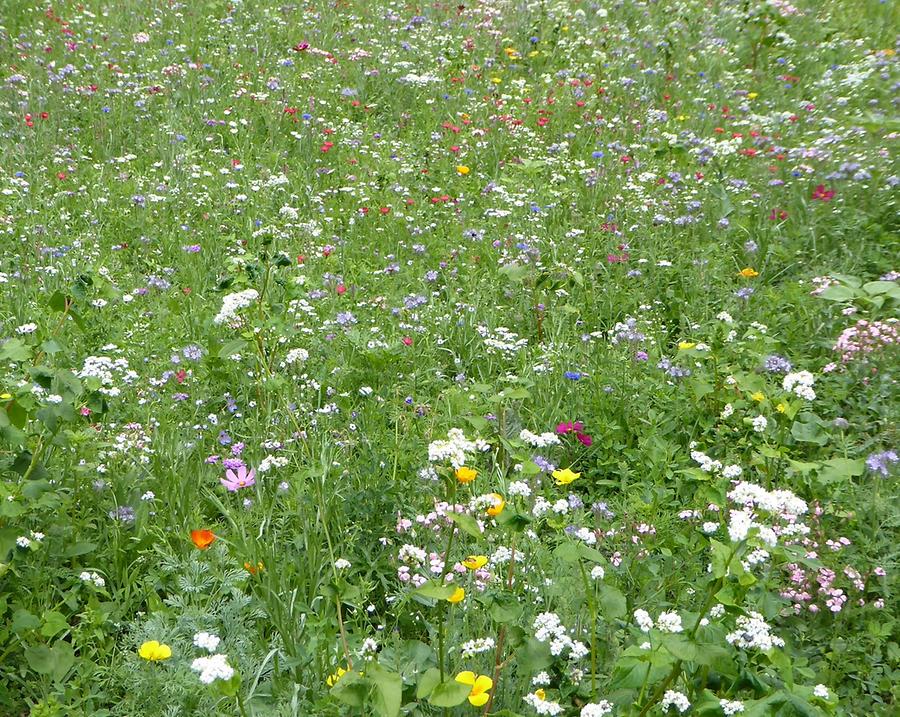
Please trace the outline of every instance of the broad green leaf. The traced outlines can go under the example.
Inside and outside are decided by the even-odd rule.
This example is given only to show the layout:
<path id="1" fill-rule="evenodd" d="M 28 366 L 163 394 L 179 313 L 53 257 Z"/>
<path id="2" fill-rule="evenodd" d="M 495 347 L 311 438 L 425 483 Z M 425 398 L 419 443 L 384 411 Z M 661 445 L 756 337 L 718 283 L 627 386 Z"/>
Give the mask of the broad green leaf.
<path id="1" fill-rule="evenodd" d="M 62 632 L 68 630 L 69 626 L 65 617 L 61 612 L 51 610 L 43 613 L 43 624 L 40 630 L 41 635 L 48 637 L 52 637 Z"/>
<path id="2" fill-rule="evenodd" d="M 471 686 L 463 684 L 451 678 L 436 685 L 428 697 L 428 702 L 436 707 L 443 708 L 448 708 L 457 706 L 463 703 L 467 698 L 471 691 Z"/>
<path id="3" fill-rule="evenodd" d="M 438 600 L 445 600 L 452 596 L 458 587 L 456 584 L 444 584 L 434 581 L 429 581 L 415 590 L 414 593 L 426 598 Z"/>
<path id="4" fill-rule="evenodd" d="M 395 717 L 399 715 L 402 702 L 402 679 L 400 674 L 386 670 L 378 664 L 373 662 L 366 666 L 366 676 L 374 686 L 373 704 L 377 713 L 382 717 Z"/>
<path id="5" fill-rule="evenodd" d="M 30 360 L 32 355 L 32 349 L 20 339 L 16 338 L 12 338 L 3 343 L 0 347 L 0 361 L 7 361 L 22 362 Z"/>
<path id="6" fill-rule="evenodd" d="M 423 699 L 429 696 L 441 680 L 440 675 L 440 670 L 435 667 L 426 671 L 419 680 L 417 687 L 416 694 L 417 699 Z"/>
<path id="7" fill-rule="evenodd" d="M 446 515 L 464 532 L 477 540 L 481 538 L 483 534 L 476 520 L 473 516 L 464 514 L 450 512 Z"/>
<path id="8" fill-rule="evenodd" d="M 621 618 L 627 614 L 627 600 L 625 595 L 617 588 L 604 582 L 599 589 L 600 611 L 604 617 L 610 620 Z"/>

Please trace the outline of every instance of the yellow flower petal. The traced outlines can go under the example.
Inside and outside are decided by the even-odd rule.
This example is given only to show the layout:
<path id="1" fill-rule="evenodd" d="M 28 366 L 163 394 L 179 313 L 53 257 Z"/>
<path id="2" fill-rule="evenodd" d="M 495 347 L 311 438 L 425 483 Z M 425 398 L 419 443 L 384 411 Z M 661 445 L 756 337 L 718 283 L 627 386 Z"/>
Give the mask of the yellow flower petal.
<path id="1" fill-rule="evenodd" d="M 472 694 L 468 697 L 469 703 L 476 707 L 480 707 L 486 704 L 490 696 L 486 693 L 481 693 L 479 694 Z"/>
<path id="2" fill-rule="evenodd" d="M 553 471 L 552 475 L 558 485 L 565 485 L 569 484 L 580 477 L 580 473 L 573 472 L 569 467 L 564 469 Z"/>
<path id="3" fill-rule="evenodd" d="M 482 555 L 470 555 L 462 562 L 463 566 L 471 570 L 476 570 L 485 566 L 488 561 L 487 557 Z"/>
<path id="4" fill-rule="evenodd" d="M 455 680 L 460 683 L 472 686 L 476 683 L 476 676 L 474 672 L 470 671 L 463 671 L 456 676 Z"/>
<path id="5" fill-rule="evenodd" d="M 456 604 L 462 601 L 465 597 L 465 590 L 459 586 L 451 596 L 446 599 L 452 604 Z"/>
<path id="6" fill-rule="evenodd" d="M 473 694 L 478 693 L 483 693 L 488 691 L 493 687 L 493 682 L 491 678 L 485 675 L 479 675 L 475 681 L 473 687 Z"/>

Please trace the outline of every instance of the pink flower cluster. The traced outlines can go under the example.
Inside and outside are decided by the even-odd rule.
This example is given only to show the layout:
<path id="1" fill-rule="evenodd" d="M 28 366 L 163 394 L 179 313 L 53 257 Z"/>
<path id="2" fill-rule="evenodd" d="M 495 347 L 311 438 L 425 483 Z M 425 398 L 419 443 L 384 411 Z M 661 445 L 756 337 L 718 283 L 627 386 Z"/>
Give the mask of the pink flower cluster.
<path id="1" fill-rule="evenodd" d="M 837 339 L 834 350 L 839 351 L 841 355 L 841 361 L 845 364 L 859 360 L 865 361 L 870 354 L 882 351 L 900 343 L 900 333 L 898 333 L 898 319 L 889 319 L 885 321 L 868 321 L 862 318 L 855 325 L 845 329 Z"/>
<path id="2" fill-rule="evenodd" d="M 577 440 L 585 446 L 588 447 L 592 445 L 592 437 L 589 435 L 583 432 L 584 426 L 582 422 L 578 421 L 574 422 L 567 422 L 559 423 L 556 428 L 556 433 L 559 435 L 564 435 L 570 433 L 574 433 Z"/>

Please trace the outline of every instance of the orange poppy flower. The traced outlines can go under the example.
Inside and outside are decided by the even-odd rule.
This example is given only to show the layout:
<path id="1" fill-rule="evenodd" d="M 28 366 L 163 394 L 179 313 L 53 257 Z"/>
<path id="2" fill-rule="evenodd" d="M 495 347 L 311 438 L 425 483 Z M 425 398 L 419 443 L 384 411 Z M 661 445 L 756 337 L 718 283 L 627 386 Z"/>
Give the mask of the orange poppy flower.
<path id="1" fill-rule="evenodd" d="M 191 530 L 191 540 L 198 549 L 205 550 L 215 541 L 216 537 L 212 531 L 208 530 Z"/>

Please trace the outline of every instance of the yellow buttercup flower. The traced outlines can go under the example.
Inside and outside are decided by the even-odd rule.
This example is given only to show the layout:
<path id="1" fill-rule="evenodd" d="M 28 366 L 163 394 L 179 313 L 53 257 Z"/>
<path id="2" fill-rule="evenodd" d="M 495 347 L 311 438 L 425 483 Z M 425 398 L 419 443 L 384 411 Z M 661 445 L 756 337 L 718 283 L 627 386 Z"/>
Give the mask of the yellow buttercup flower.
<path id="1" fill-rule="evenodd" d="M 471 687 L 471 689 L 468 699 L 471 704 L 476 707 L 480 707 L 486 704 L 489 698 L 488 692 L 493 687 L 493 682 L 491 678 L 485 675 L 477 675 L 471 671 L 465 671 L 458 674 L 455 679 L 456 681 Z"/>
<path id="2" fill-rule="evenodd" d="M 785 412 L 787 408 L 786 404 L 782 403 L 778 403 L 780 404 L 777 404 L 776 409 L 779 413 L 783 413 Z"/>
<path id="3" fill-rule="evenodd" d="M 580 477 L 580 473 L 573 472 L 569 467 L 564 469 L 553 471 L 552 475 L 555 480 L 557 485 L 567 485 L 571 483 L 575 480 Z"/>
<path id="4" fill-rule="evenodd" d="M 477 476 L 477 470 L 463 466 L 455 470 L 455 476 L 458 481 L 463 484 L 467 484 L 473 481 Z"/>
<path id="5" fill-rule="evenodd" d="M 697 345 L 696 342 L 691 342 L 683 341 L 678 344 L 678 350 L 688 350 L 693 348 Z"/>
<path id="6" fill-rule="evenodd" d="M 759 93 L 755 92 L 750 92 L 746 95 L 749 100 L 753 100 L 757 98 Z"/>
<path id="7" fill-rule="evenodd" d="M 331 688 L 345 673 L 346 675 L 347 670 L 341 667 L 338 667 L 336 672 L 326 678 L 326 684 Z"/>
<path id="8" fill-rule="evenodd" d="M 462 176 L 469 174 L 470 170 L 471 169 L 467 166 L 463 165 L 458 165 L 456 168 L 457 173 Z"/>
<path id="9" fill-rule="evenodd" d="M 739 275 L 745 278 L 753 278 L 758 276 L 759 274 L 757 271 L 750 267 L 746 267 L 739 272 Z"/>
<path id="10" fill-rule="evenodd" d="M 758 391 L 751 394 L 750 397 L 753 401 L 760 402 L 765 401 L 765 395 L 761 392 Z"/>
<path id="11" fill-rule="evenodd" d="M 546 698 L 546 694 L 545 692 L 541 687 L 534 692 L 535 697 L 536 697 L 543 702 Z"/>
<path id="12" fill-rule="evenodd" d="M 485 566 L 489 559 L 483 555 L 469 555 L 462 563 L 463 566 L 471 570 L 477 570 Z"/>
<path id="13" fill-rule="evenodd" d="M 168 659 L 172 656 L 172 652 L 171 647 L 154 640 L 144 642 L 140 647 L 138 651 L 139 656 L 144 659 L 150 661 L 160 661 Z"/>
<path id="14" fill-rule="evenodd" d="M 501 513 L 505 506 L 505 500 L 500 494 L 496 493 L 490 494 L 493 499 L 493 505 L 487 508 L 486 512 L 490 517 L 495 517 Z"/>
<path id="15" fill-rule="evenodd" d="M 449 597 L 445 599 L 452 604 L 456 604 L 462 601 L 465 597 L 465 591 L 462 587 L 457 587 L 454 593 Z"/>
<path id="16" fill-rule="evenodd" d="M 12 398 L 11 394 L 7 393 L 2 393 L 4 394 L 0 394 L 0 400 L 8 400 Z"/>

